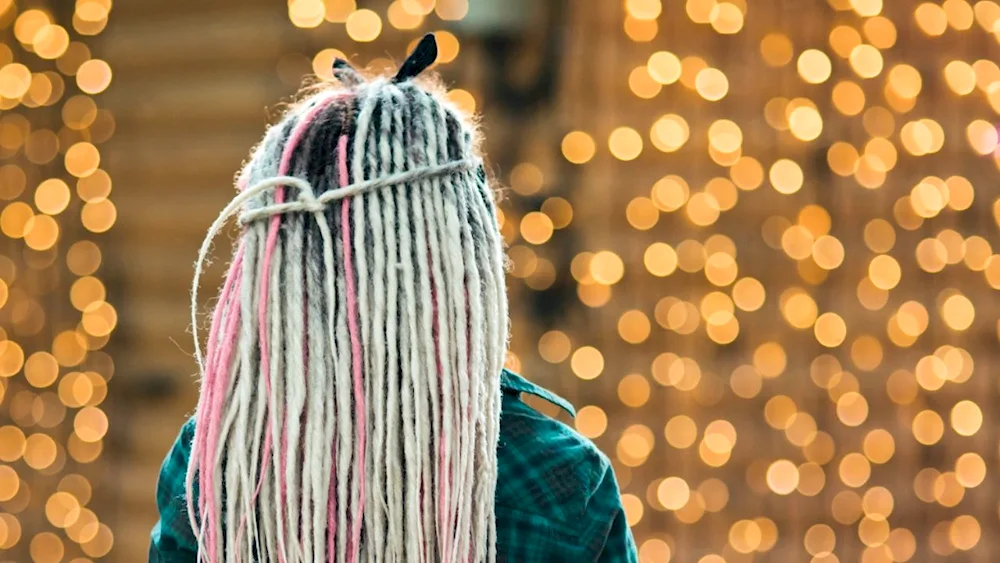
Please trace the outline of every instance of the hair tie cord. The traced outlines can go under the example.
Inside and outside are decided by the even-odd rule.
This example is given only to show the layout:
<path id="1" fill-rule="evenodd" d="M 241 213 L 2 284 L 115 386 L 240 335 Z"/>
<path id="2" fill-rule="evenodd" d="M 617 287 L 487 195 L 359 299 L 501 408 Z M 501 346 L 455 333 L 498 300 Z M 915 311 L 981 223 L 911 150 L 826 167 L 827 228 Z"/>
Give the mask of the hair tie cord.
<path id="1" fill-rule="evenodd" d="M 263 193 L 281 187 L 290 187 L 299 190 L 295 201 L 268 205 L 246 211 L 240 215 L 238 220 L 241 225 L 280 214 L 295 212 L 323 212 L 329 203 L 378 189 L 396 186 L 476 168 L 481 164 L 481 160 L 469 158 L 415 169 L 367 180 L 325 192 L 317 197 L 312 185 L 305 179 L 292 176 L 278 176 L 265 179 L 242 191 L 228 203 L 211 225 L 202 244 L 196 261 L 191 293 L 191 319 L 195 358 L 203 375 L 205 369 L 198 331 L 197 317 L 198 293 L 201 278 L 213 241 L 231 217 L 246 204 Z"/>
<path id="2" fill-rule="evenodd" d="M 241 225 L 278 214 L 293 212 L 322 212 L 329 203 L 370 191 L 444 175 L 451 174 L 478 166 L 479 162 L 473 159 L 463 159 L 432 166 L 423 167 L 352 184 L 344 187 L 327 191 L 317 197 L 309 183 L 299 178 L 287 176 L 282 176 L 266 179 L 251 187 L 246 191 L 256 190 L 256 193 L 281 186 L 298 188 L 297 200 L 269 205 L 249 210 L 238 216 Z"/>

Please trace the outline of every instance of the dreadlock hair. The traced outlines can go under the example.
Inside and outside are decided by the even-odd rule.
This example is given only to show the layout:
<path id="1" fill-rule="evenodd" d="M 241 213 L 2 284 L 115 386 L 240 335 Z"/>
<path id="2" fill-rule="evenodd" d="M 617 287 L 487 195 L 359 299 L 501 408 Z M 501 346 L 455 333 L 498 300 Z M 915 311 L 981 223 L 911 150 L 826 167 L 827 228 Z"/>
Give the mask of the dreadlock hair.
<path id="1" fill-rule="evenodd" d="M 192 320 L 202 381 L 186 489 L 190 520 L 199 544 L 199 561 L 358 562 L 495 562 L 495 497 L 500 404 L 499 378 L 506 352 L 508 325 L 502 241 L 496 222 L 494 202 L 471 123 L 439 94 L 411 79 L 435 59 L 436 47 L 426 36 L 395 77 L 365 81 L 344 62 L 336 63 L 340 86 L 316 92 L 291 108 L 280 122 L 270 128 L 237 178 L 239 193 L 213 224 L 199 254 L 192 296 Z M 203 360 L 197 333 L 197 290 L 202 267 L 215 236 L 235 214 L 242 228 L 212 319 Z"/>

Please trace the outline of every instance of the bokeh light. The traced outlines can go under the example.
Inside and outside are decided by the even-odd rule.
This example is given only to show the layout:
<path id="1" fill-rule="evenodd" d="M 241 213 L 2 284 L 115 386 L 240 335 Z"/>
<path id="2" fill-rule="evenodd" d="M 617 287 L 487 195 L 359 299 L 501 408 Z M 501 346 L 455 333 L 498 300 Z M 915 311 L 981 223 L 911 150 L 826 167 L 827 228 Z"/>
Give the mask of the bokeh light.
<path id="1" fill-rule="evenodd" d="M 112 375 L 110 357 L 100 351 L 118 320 L 114 308 L 107 303 L 104 282 L 95 275 L 103 259 L 97 242 L 78 240 L 85 228 L 102 233 L 114 223 L 110 175 L 99 167 L 107 142 L 115 130 L 114 116 L 105 108 L 104 94 L 114 81 L 111 65 L 90 52 L 91 37 L 104 32 L 111 8 L 111 0 L 81 0 L 63 10 L 52 10 L 52 3 L 35 3 L 29 8 L 10 1 L 0 1 L 0 27 L 12 26 L 10 41 L 0 49 L 0 196 L 5 202 L 0 214 L 0 229 L 7 244 L 0 253 L 0 431 L 0 550 L 9 560 L 86 562 L 106 556 L 114 543 L 112 529 L 98 519 L 97 512 L 86 507 L 93 498 L 108 496 L 100 476 L 107 469 L 97 463 L 110 422 L 101 404 L 107 395 L 107 379 Z M 83 205 L 98 205 L 100 213 L 86 212 Z M 84 363 L 88 372 L 67 371 Z M 89 449 L 74 445 L 88 439 Z M 96 471 L 79 465 L 92 462 Z"/>
<path id="2" fill-rule="evenodd" d="M 993 416 L 988 371 L 1000 326 L 987 303 L 989 292 L 1000 288 L 1000 261 L 992 232 L 1000 223 L 1000 201 L 988 188 L 999 168 L 1000 68 L 964 41 L 996 42 L 1000 4 L 957 0 L 900 6 L 879 0 L 835 0 L 793 9 L 839 12 L 821 27 L 804 32 L 780 13 L 789 7 L 720 0 L 683 0 L 676 15 L 665 1 L 623 2 L 622 65 L 607 99 L 623 105 L 611 112 L 570 111 L 572 132 L 561 131 L 555 154 L 588 177 L 573 182 L 580 195 L 565 197 L 574 219 L 567 229 L 546 227 L 536 234 L 538 206 L 527 202 L 541 182 L 512 181 L 514 191 L 527 200 L 513 228 L 516 255 L 514 277 L 572 241 L 582 246 L 570 255 L 565 274 L 583 311 L 525 338 L 516 335 L 533 321 L 515 316 L 514 345 L 538 351 L 543 364 L 576 376 L 553 383 L 590 405 L 576 425 L 612 455 L 643 560 L 715 563 L 768 559 L 768 550 L 781 541 L 783 558 L 817 563 L 913 561 L 965 552 L 982 553 L 986 518 L 997 518 L 993 498 L 972 509 L 967 491 L 988 482 L 997 456 L 983 438 Z M 928 516 L 927 525 L 909 520 L 915 502 Z M 711 479 L 725 488 L 724 497 L 701 485 Z M 787 521 L 790 512 L 804 515 L 801 524 Z M 546 172 L 546 187 L 560 181 Z M 679 51 L 678 40 L 697 46 Z M 530 377 L 531 359 L 520 355 Z"/>

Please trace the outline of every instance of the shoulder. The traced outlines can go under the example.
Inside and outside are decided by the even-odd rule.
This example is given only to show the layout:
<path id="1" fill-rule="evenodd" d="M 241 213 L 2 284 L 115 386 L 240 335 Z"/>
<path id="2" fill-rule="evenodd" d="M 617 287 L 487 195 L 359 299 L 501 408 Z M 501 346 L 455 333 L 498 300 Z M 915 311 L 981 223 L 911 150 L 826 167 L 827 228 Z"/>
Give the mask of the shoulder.
<path id="1" fill-rule="evenodd" d="M 529 393 L 566 407 L 564 400 L 514 374 L 505 371 L 498 455 L 498 477 L 496 500 L 498 561 L 636 561 L 634 543 L 624 518 L 618 486 L 609 459 L 587 439 L 568 426 L 535 410 L 520 400 L 521 393 Z"/>
<path id="2" fill-rule="evenodd" d="M 611 472 L 609 460 L 594 444 L 567 425 L 535 410 L 520 400 L 520 393 L 533 394 L 562 406 L 572 413 L 572 409 L 564 400 L 510 372 L 504 372 L 503 403 L 498 451 L 498 469 L 497 504 L 526 512 L 541 514 L 564 523 L 576 525 L 592 511 L 595 494 Z"/>
<path id="3" fill-rule="evenodd" d="M 191 452 L 195 431 L 195 419 L 191 416 L 182 426 L 175 440 L 165 458 L 161 467 L 160 478 L 160 488 L 174 489 L 177 481 L 181 481 L 183 476 L 186 472 Z"/>
<path id="4" fill-rule="evenodd" d="M 187 510 L 186 487 L 186 477 L 195 430 L 194 418 L 190 418 L 182 427 L 177 438 L 164 459 L 157 482 L 156 497 L 157 507 L 160 518 L 151 534 L 150 561 L 193 561 L 197 550 L 196 541 L 190 528 Z"/>
<path id="5" fill-rule="evenodd" d="M 157 484 L 157 502 L 161 513 L 173 511 L 180 511 L 185 504 L 184 499 L 186 491 L 186 477 L 195 430 L 195 422 L 193 417 L 187 420 L 181 428 L 175 441 L 165 457 L 161 466 Z"/>

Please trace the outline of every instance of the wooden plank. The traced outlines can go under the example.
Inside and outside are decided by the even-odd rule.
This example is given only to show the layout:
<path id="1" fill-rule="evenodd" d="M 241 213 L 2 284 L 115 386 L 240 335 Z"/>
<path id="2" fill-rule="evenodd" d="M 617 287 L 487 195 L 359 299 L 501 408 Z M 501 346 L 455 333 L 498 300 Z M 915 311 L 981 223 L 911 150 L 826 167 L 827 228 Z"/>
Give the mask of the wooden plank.
<path id="1" fill-rule="evenodd" d="M 287 93 L 288 88 L 279 82 L 277 77 L 261 73 L 259 69 L 229 68 L 215 72 L 202 74 L 194 83 L 180 82 L 174 76 L 160 76 L 150 77 L 142 74 L 126 75 L 106 96 L 106 105 L 114 107 L 118 134 L 127 133 L 133 127 L 140 133 L 154 126 L 174 130 L 173 124 L 182 131 L 190 131 L 190 127 L 210 130 L 227 125 L 240 131 L 253 129 L 247 125 L 255 120 L 263 124 L 267 117 L 265 108 Z M 116 134 L 111 143 L 121 143 Z"/>
<path id="2" fill-rule="evenodd" d="M 122 429 L 123 447 L 112 460 L 129 471 L 117 472 L 113 490 L 104 485 L 106 496 L 117 497 L 117 515 L 110 515 L 116 534 L 115 561 L 131 562 L 145 560 L 149 531 L 156 518 L 154 496 L 159 464 L 198 397 L 186 300 L 196 252 L 207 227 L 233 194 L 233 176 L 270 121 L 268 109 L 291 90 L 277 79 L 276 64 L 296 32 L 288 21 L 286 4 L 267 0 L 246 0 L 235 11 L 230 0 L 145 0 L 116 4 L 112 23 L 93 48 L 108 60 L 115 72 L 114 84 L 101 101 L 115 113 L 117 130 L 103 154 L 114 181 L 114 196 L 119 212 L 116 228 L 103 247 L 106 259 L 102 272 L 120 314 L 115 346 L 116 390 L 137 404 L 114 423 Z M 204 301 L 214 298 L 226 260 L 218 257 L 205 276 Z M 142 394 L 157 390 L 171 394 L 148 405 Z M 228 256 L 228 234 L 219 239 L 216 256 Z M 173 383 L 166 388 L 160 387 L 164 377 Z"/>
<path id="3" fill-rule="evenodd" d="M 172 11 L 163 17 L 155 17 L 155 13 L 147 13 L 135 18 L 127 18 L 127 22 L 117 21 L 114 29 L 102 36 L 101 46 L 104 51 L 114 56 L 114 68 L 120 71 L 134 68 L 147 72 L 154 67 L 161 72 L 165 67 L 196 69 L 213 61 L 230 64 L 272 62 L 285 51 L 285 38 L 292 28 L 286 14 L 281 12 L 279 3 L 256 7 L 248 6 L 239 10 Z M 116 7 L 116 18 L 127 17 L 118 12 Z"/>

